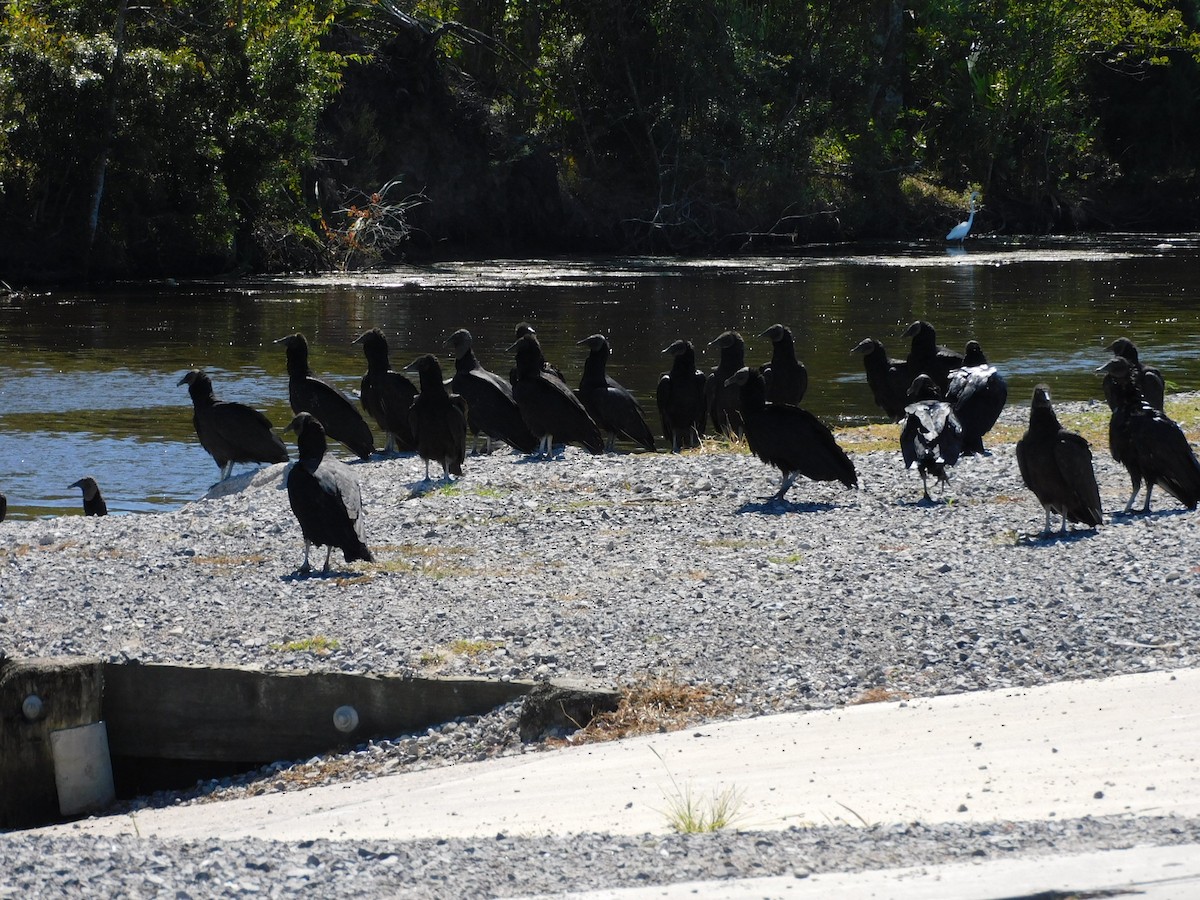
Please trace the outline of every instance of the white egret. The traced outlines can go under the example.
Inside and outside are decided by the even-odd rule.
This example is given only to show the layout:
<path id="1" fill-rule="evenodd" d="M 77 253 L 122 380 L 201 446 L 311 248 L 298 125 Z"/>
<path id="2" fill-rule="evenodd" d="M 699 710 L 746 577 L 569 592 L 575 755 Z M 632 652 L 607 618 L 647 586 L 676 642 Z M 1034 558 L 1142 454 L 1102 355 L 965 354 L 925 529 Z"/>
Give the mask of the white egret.
<path id="1" fill-rule="evenodd" d="M 951 242 L 955 241 L 962 243 L 971 230 L 976 210 L 976 199 L 979 195 L 979 192 L 973 191 L 970 196 L 970 212 L 968 218 L 954 227 L 950 231 L 946 236 L 946 240 Z"/>

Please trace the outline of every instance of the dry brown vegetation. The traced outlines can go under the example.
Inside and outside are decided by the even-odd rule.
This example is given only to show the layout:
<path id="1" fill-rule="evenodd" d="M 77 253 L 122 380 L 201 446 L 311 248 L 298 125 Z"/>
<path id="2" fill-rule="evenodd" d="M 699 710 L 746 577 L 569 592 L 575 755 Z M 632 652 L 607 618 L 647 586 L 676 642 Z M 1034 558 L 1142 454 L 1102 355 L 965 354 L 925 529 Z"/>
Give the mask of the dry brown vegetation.
<path id="1" fill-rule="evenodd" d="M 588 724 L 566 739 L 553 739 L 547 742 L 550 746 L 611 741 L 638 735 L 680 730 L 711 718 L 729 715 L 735 708 L 732 698 L 717 695 L 710 687 L 682 684 L 660 677 L 636 683 L 624 688 L 616 711 L 599 714 Z"/>

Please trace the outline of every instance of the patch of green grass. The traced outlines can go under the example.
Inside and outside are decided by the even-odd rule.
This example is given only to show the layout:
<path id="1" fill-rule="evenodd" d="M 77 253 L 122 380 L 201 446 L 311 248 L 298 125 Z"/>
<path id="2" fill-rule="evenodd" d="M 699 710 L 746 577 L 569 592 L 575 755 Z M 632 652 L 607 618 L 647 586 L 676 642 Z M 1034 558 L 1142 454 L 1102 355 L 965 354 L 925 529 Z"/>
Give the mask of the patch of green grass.
<path id="1" fill-rule="evenodd" d="M 487 499 L 500 499 L 507 496 L 512 492 L 489 486 L 475 486 L 471 492 L 476 496 Z"/>
<path id="2" fill-rule="evenodd" d="M 796 565 L 803 561 L 804 555 L 800 553 L 795 553 L 785 556 L 767 556 L 768 562 L 780 565 Z"/>
<path id="3" fill-rule="evenodd" d="M 458 639 L 451 642 L 449 646 L 450 651 L 458 655 L 474 657 L 494 650 L 503 647 L 504 643 L 483 639 Z"/>
<path id="4" fill-rule="evenodd" d="M 370 571 L 388 573 L 404 573 L 424 576 L 438 579 L 479 574 L 477 570 L 463 563 L 463 559 L 475 551 L 460 547 L 445 547 L 411 544 L 397 545 L 384 545 L 374 548 L 376 561 L 364 567 Z"/>
<path id="5" fill-rule="evenodd" d="M 709 548 L 734 549 L 743 549 L 752 545 L 753 542 L 744 539 L 726 538 L 714 538 L 712 539 L 702 539 L 698 541 L 698 546 Z"/>
<path id="6" fill-rule="evenodd" d="M 321 656 L 326 655 L 340 648 L 340 642 L 336 639 L 328 638 L 322 635 L 315 636 L 279 644 L 270 644 L 269 649 L 278 652 L 309 652 Z"/>
<path id="7" fill-rule="evenodd" d="M 696 798 L 688 786 L 681 791 L 675 785 L 675 793 L 667 797 L 668 807 L 664 813 L 671 828 L 680 834 L 712 833 L 733 825 L 739 817 L 744 794 L 734 787 L 715 790 L 706 798 Z"/>
<path id="8" fill-rule="evenodd" d="M 744 797 L 743 791 L 733 787 L 715 789 L 706 797 L 697 797 L 689 785 L 681 789 L 660 754 L 655 749 L 650 748 L 666 768 L 673 790 L 665 796 L 667 807 L 663 812 L 670 827 L 678 833 L 685 834 L 712 833 L 733 825 L 739 817 Z"/>

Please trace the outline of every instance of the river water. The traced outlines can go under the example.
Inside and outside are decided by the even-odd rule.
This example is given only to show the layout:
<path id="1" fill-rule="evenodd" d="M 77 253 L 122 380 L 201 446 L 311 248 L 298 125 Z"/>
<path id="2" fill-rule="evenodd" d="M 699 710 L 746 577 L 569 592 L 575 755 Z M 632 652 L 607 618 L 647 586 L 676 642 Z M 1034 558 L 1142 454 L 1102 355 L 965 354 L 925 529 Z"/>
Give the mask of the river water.
<path id="1" fill-rule="evenodd" d="M 657 431 L 654 387 L 669 361 L 660 351 L 679 336 L 702 347 L 726 329 L 738 329 L 748 341 L 747 362 L 767 361 L 770 343 L 757 335 L 776 321 L 790 326 L 811 378 L 805 406 L 832 423 L 878 420 L 854 345 L 865 336 L 877 337 L 898 358 L 908 353 L 902 331 L 916 318 L 934 323 L 940 342 L 959 350 L 974 338 L 1009 379 L 1012 402 L 1027 404 L 1034 383 L 1047 382 L 1057 400 L 1101 397 L 1095 367 L 1105 362 L 1104 347 L 1120 335 L 1131 337 L 1178 391 L 1200 389 L 1200 235 L 1110 235 L 1084 239 L 981 238 L 961 250 L 933 242 L 801 248 L 787 255 L 716 260 L 645 258 L 455 262 L 331 276 L 119 285 L 95 292 L 53 291 L 0 300 L 0 486 L 14 518 L 79 512 L 79 491 L 67 485 L 86 473 L 96 476 L 113 513 L 170 509 L 201 495 L 217 479 L 218 469 L 194 438 L 187 388 L 175 384 L 186 369 L 201 366 L 211 373 L 218 397 L 256 405 L 281 429 L 289 420 L 284 354 L 272 341 L 297 330 L 308 336 L 313 372 L 347 391 L 355 391 L 366 364 L 353 338 L 377 325 L 388 337 L 396 370 L 426 351 L 444 354 L 443 341 L 458 327 L 471 329 L 480 361 L 496 372 L 509 372 L 514 325 L 526 319 L 535 325 L 548 358 L 577 382 L 584 354 L 575 342 L 595 332 L 607 333 L 614 350 L 609 373 L 639 395 Z M 715 347 L 698 356 L 702 369 L 717 365 Z"/>

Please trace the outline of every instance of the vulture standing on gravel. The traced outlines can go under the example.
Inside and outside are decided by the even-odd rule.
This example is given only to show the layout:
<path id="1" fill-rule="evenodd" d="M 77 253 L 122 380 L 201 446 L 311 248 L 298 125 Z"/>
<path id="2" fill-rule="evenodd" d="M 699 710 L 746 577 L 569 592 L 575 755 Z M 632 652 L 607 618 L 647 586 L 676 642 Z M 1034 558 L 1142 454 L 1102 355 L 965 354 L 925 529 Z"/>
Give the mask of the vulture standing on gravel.
<path id="1" fill-rule="evenodd" d="M 409 422 L 409 410 L 418 390 L 405 375 L 391 370 L 387 340 L 380 329 L 374 328 L 357 337 L 352 343 L 362 344 L 368 368 L 360 383 L 360 403 L 386 436 L 386 452 L 411 451 L 416 447 L 416 441 Z"/>
<path id="2" fill-rule="evenodd" d="M 1149 405 L 1161 411 L 1164 407 L 1165 395 L 1165 382 L 1161 373 L 1157 368 L 1145 366 L 1140 362 L 1138 348 L 1129 338 L 1118 338 L 1108 348 L 1109 352 L 1126 360 L 1137 374 L 1138 384 L 1143 397 Z M 1111 374 L 1106 374 L 1102 383 L 1103 392 L 1110 408 L 1115 410 L 1118 402 L 1119 392 L 1115 380 Z"/>
<path id="3" fill-rule="evenodd" d="M 6 516 L 7 508 L 7 497 L 2 493 L 0 493 L 0 522 L 3 522 Z"/>
<path id="4" fill-rule="evenodd" d="M 759 367 L 766 383 L 767 401 L 799 406 L 808 388 L 808 375 L 806 367 L 796 358 L 794 338 L 790 329 L 781 324 L 774 324 L 758 336 L 768 338 L 773 346 L 771 361 Z"/>
<path id="5" fill-rule="evenodd" d="M 95 479 L 90 476 L 84 476 L 69 486 L 73 488 L 78 487 L 82 492 L 82 506 L 85 516 L 107 516 L 107 506 Z"/>
<path id="6" fill-rule="evenodd" d="M 1008 390 L 1006 382 L 996 369 L 988 363 L 979 343 L 973 340 L 966 345 L 963 366 L 950 373 L 946 396 L 963 428 L 963 454 L 985 453 L 983 438 L 996 423 L 1007 401 Z"/>
<path id="7" fill-rule="evenodd" d="M 537 345 L 538 362 L 541 373 L 554 378 L 566 385 L 566 380 L 561 370 L 547 361 L 541 350 L 540 341 Z M 536 341 L 536 332 L 532 325 L 527 322 L 521 322 L 515 328 L 515 343 L 511 346 L 515 346 L 519 340 L 527 335 L 534 336 Z M 514 367 L 510 372 L 510 381 L 514 386 L 519 377 L 518 368 Z"/>
<path id="8" fill-rule="evenodd" d="M 829 428 L 809 412 L 798 407 L 767 402 L 765 385 L 761 372 L 744 366 L 726 381 L 726 386 L 739 388 L 740 406 L 744 419 L 746 436 L 751 452 L 764 462 L 779 469 L 782 476 L 781 487 L 773 499 L 782 500 L 788 490 L 800 475 L 816 481 L 838 481 L 847 487 L 856 487 L 858 482 L 853 463 L 838 444 Z"/>
<path id="9" fill-rule="evenodd" d="M 1146 496 L 1142 512 L 1150 513 L 1152 490 L 1159 485 L 1187 507 L 1194 510 L 1200 500 L 1200 465 L 1182 429 L 1161 410 L 1154 408 L 1142 395 L 1137 370 L 1123 357 L 1117 356 L 1096 371 L 1113 378 L 1113 395 L 1116 401 L 1109 424 L 1110 451 L 1114 459 L 1124 465 L 1130 476 L 1133 490 L 1124 511 L 1130 513 L 1144 479 L 1146 486 Z"/>
<path id="10" fill-rule="evenodd" d="M 851 352 L 862 354 L 867 382 L 876 404 L 892 422 L 899 422 L 906 417 L 907 392 L 916 373 L 911 374 L 907 362 L 889 358 L 883 344 L 874 338 L 866 338 L 853 348 Z"/>
<path id="11" fill-rule="evenodd" d="M 193 404 L 193 424 L 201 446 L 211 455 L 221 471 L 220 481 L 229 478 L 235 463 L 283 463 L 288 461 L 287 449 L 282 440 L 274 433 L 272 424 L 263 413 L 249 406 L 235 402 L 221 401 L 215 398 L 211 378 L 202 370 L 187 371 L 177 384 L 186 385 Z"/>
<path id="12" fill-rule="evenodd" d="M 456 359 L 454 375 L 450 383 L 451 390 L 467 402 L 468 425 L 476 440 L 481 433 L 485 436 L 489 452 L 492 440 L 499 440 L 524 453 L 532 453 L 538 448 L 538 440 L 528 429 L 513 398 L 511 383 L 483 367 L 473 352 L 471 332 L 459 328 L 445 343 L 452 348 Z"/>
<path id="13" fill-rule="evenodd" d="M 656 390 L 656 397 L 665 439 L 672 444 L 672 452 L 699 447 L 701 437 L 705 434 L 706 412 L 706 376 L 696 367 L 694 347 L 690 341 L 679 339 L 661 351 L 673 357 L 670 371 L 661 375 Z"/>
<path id="14" fill-rule="evenodd" d="M 294 413 L 308 412 L 320 421 L 327 436 L 343 444 L 361 459 L 368 459 L 374 451 L 373 437 L 367 423 L 348 398 L 329 384 L 312 376 L 308 361 L 309 354 L 307 341 L 302 334 L 297 333 L 274 341 L 284 344 L 286 350 L 289 398 L 290 405 Z"/>
<path id="15" fill-rule="evenodd" d="M 608 433 L 605 450 L 612 453 L 617 438 L 621 437 L 634 443 L 649 451 L 655 451 L 654 438 L 641 406 L 633 394 L 607 375 L 606 366 L 611 354 L 611 346 L 603 334 L 593 334 L 577 343 L 589 347 L 589 353 L 585 360 L 578 392 L 578 396 L 584 407 L 601 430 Z"/>
<path id="16" fill-rule="evenodd" d="M 921 374 L 914 380 L 908 394 L 911 402 L 906 408 L 907 417 L 900 436 L 901 452 L 906 469 L 916 468 L 922 479 L 924 501 L 932 503 L 926 479 L 931 474 L 943 488 L 948 482 L 947 469 L 957 462 L 963 448 L 963 429 L 951 405 L 942 398 L 931 376 Z"/>
<path id="17" fill-rule="evenodd" d="M 558 377 L 546 370 L 544 357 L 535 334 L 527 331 L 509 349 L 515 352 L 516 365 L 514 369 L 513 397 L 530 432 L 539 440 L 539 455 L 548 458 L 552 455 L 554 442 L 581 444 L 592 453 L 601 453 L 604 449 L 604 440 L 598 427 L 573 391 Z"/>
<path id="18" fill-rule="evenodd" d="M 410 425 L 416 439 L 417 450 L 425 463 L 425 481 L 430 481 L 429 462 L 436 461 L 443 467 L 444 479 L 462 475 L 462 464 L 465 458 L 468 408 L 462 397 L 448 392 L 443 382 L 440 364 L 433 354 L 424 354 L 408 366 L 419 374 L 420 392 L 411 405 L 409 415 Z"/>
<path id="19" fill-rule="evenodd" d="M 1046 515 L 1043 536 L 1051 533 L 1051 516 L 1056 514 L 1062 517 L 1061 533 L 1066 533 L 1068 521 L 1094 528 L 1102 523 L 1102 507 L 1089 444 L 1085 438 L 1062 427 L 1053 411 L 1048 386 L 1040 384 L 1034 389 L 1030 411 L 1028 428 L 1016 445 L 1015 452 L 1022 480 L 1043 506 Z"/>
<path id="20" fill-rule="evenodd" d="M 709 346 L 718 346 L 720 358 L 717 368 L 708 376 L 706 388 L 707 411 L 715 431 L 730 437 L 741 437 L 744 431 L 739 388 L 730 384 L 731 377 L 745 366 L 745 342 L 737 331 L 726 331 L 710 342 Z"/>
<path id="21" fill-rule="evenodd" d="M 373 556 L 366 544 L 360 488 L 348 466 L 326 454 L 326 435 L 321 422 L 306 411 L 295 417 L 286 428 L 297 435 L 298 461 L 287 471 L 286 484 L 290 505 L 301 528 L 304 540 L 304 558 L 298 572 L 304 575 L 310 573 L 309 550 L 312 545 L 328 547 L 322 573 L 328 573 L 331 553 L 334 547 L 341 549 L 347 563 L 358 560 L 373 562 Z"/>
<path id="22" fill-rule="evenodd" d="M 964 366 L 964 357 L 956 352 L 937 344 L 935 330 L 929 322 L 917 321 L 911 324 L 903 334 L 904 338 L 911 338 L 911 350 L 906 360 L 912 379 L 921 374 L 930 375 L 943 393 L 947 390 L 950 372 Z"/>

